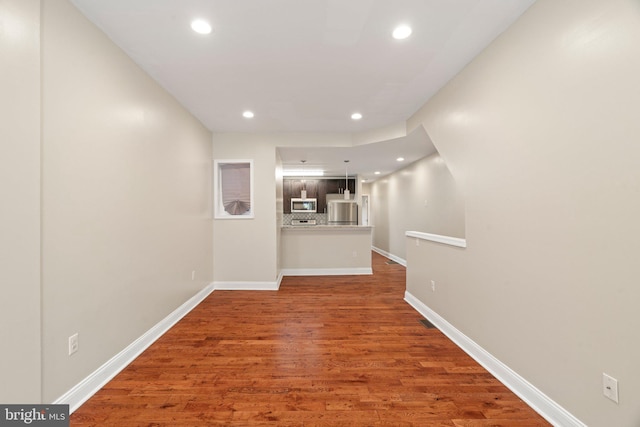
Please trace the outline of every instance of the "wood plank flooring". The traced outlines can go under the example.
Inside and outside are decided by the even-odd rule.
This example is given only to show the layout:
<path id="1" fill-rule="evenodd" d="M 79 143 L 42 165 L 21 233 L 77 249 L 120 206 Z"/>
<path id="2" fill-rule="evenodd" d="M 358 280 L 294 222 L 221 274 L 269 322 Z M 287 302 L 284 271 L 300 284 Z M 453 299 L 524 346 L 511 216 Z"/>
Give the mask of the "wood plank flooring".
<path id="1" fill-rule="evenodd" d="M 403 301 L 405 286 L 405 269 L 400 265 L 388 265 L 385 258 L 373 252 L 374 276 L 286 277 L 279 291 L 216 291 L 80 408 L 71 417 L 71 426 L 432 426 L 545 426 L 550 425 L 436 329 L 427 329 L 419 321 L 422 317 Z"/>

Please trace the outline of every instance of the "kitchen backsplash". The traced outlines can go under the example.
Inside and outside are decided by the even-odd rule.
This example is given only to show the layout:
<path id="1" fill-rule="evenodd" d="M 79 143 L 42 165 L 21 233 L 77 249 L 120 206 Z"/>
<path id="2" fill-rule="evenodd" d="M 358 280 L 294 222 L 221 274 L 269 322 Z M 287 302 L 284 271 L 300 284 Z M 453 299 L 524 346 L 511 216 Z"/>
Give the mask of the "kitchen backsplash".
<path id="1" fill-rule="evenodd" d="M 292 213 L 288 214 L 283 214 L 283 225 L 291 225 L 291 221 L 294 219 L 300 219 L 307 220 L 314 219 L 317 221 L 317 225 L 327 225 L 327 214 L 323 213 Z"/>

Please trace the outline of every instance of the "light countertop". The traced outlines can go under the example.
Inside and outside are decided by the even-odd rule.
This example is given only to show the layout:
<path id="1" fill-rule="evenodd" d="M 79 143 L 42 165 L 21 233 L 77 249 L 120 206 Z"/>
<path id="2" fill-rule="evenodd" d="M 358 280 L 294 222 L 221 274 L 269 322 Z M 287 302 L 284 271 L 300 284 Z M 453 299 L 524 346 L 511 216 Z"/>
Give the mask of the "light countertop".
<path id="1" fill-rule="evenodd" d="M 311 231 L 309 230 L 318 231 L 338 230 L 347 231 L 359 231 L 370 230 L 374 227 L 370 226 L 360 225 L 305 225 L 299 226 L 287 225 L 283 225 L 282 228 L 284 230 L 298 230 Z"/>

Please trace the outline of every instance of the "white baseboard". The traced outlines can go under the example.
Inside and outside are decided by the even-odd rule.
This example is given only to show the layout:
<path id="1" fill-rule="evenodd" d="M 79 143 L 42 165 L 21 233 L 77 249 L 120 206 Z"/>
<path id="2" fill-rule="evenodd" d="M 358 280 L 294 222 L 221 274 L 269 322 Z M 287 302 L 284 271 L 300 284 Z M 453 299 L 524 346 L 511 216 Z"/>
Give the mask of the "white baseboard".
<path id="1" fill-rule="evenodd" d="M 469 355 L 554 426 L 573 427 L 585 427 L 587 426 L 522 377 L 461 332 L 406 290 L 404 299 L 408 303 L 442 332 L 458 346 Z"/>
<path id="2" fill-rule="evenodd" d="M 260 282 L 230 281 L 226 282 L 220 281 L 213 282 L 214 288 L 217 290 L 261 290 L 276 291 L 279 289 L 282 279 L 283 275 L 281 272 L 275 282 Z"/>
<path id="3" fill-rule="evenodd" d="M 214 286 L 210 284 L 188 300 L 124 349 L 83 380 L 53 402 L 53 404 L 69 404 L 71 414 L 105 385 L 167 331 L 214 291 Z"/>
<path id="4" fill-rule="evenodd" d="M 281 273 L 285 276 L 315 276 L 338 275 L 369 275 L 373 274 L 372 268 L 319 268 L 317 269 L 283 269 Z"/>
<path id="5" fill-rule="evenodd" d="M 394 255 L 379 248 L 372 246 L 372 250 L 387 258 L 392 260 L 403 266 L 407 267 L 407 263 L 406 260 Z"/>

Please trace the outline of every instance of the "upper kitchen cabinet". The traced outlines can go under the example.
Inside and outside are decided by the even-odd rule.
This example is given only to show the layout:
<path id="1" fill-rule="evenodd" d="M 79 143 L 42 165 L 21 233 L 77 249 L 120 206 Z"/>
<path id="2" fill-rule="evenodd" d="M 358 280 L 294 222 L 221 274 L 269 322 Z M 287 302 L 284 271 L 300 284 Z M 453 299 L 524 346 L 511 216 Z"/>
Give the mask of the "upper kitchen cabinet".
<path id="1" fill-rule="evenodd" d="M 317 213 L 324 213 L 326 206 L 326 193 L 327 195 L 326 186 L 326 180 L 317 180 Z"/>
<path id="2" fill-rule="evenodd" d="M 326 187 L 327 185 L 326 192 L 328 194 L 343 194 L 345 187 L 345 179 L 326 179 Z M 356 188 L 356 183 L 355 179 L 350 178 L 348 181 L 348 188 L 351 194 L 355 194 Z"/>

